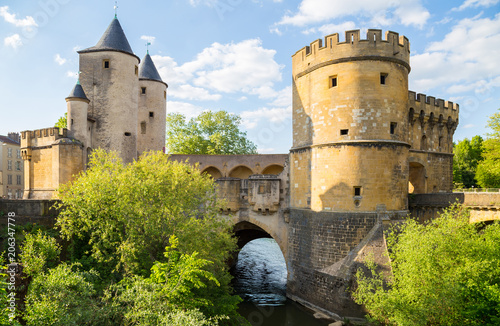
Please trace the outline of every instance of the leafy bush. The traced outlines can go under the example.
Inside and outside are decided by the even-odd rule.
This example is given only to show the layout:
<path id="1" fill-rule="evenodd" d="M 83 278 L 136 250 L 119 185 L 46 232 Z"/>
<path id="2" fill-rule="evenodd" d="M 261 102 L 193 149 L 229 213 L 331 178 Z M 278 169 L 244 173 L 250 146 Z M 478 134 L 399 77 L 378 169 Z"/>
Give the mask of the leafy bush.
<path id="1" fill-rule="evenodd" d="M 24 268 L 23 272 L 29 276 L 33 276 L 45 271 L 50 268 L 54 267 L 58 264 L 61 248 L 53 237 L 46 235 L 40 230 L 35 234 L 27 233 L 21 247 L 21 252 L 20 257 Z"/>
<path id="2" fill-rule="evenodd" d="M 25 319 L 28 325 L 38 326 L 51 325 L 57 326 L 78 325 L 90 325 L 94 326 L 105 325 L 116 325 L 110 317 L 109 309 L 100 303 L 94 284 L 99 277 L 98 273 L 94 271 L 80 271 L 77 265 L 68 265 L 63 263 L 58 266 L 49 270 L 36 275 L 31 282 L 26 300 L 26 304 Z"/>
<path id="3" fill-rule="evenodd" d="M 498 222 L 487 226 L 479 233 L 475 225 L 469 224 L 469 215 L 465 209 L 456 205 L 442 213 L 440 217 L 424 225 L 410 219 L 398 230 L 394 229 L 388 238 L 388 246 L 392 262 L 393 278 L 389 284 L 384 284 L 382 275 L 376 272 L 376 266 L 372 263 L 366 264 L 372 275 L 366 274 L 360 269 L 356 274 L 358 287 L 353 294 L 356 302 L 365 306 L 374 320 L 391 325 L 500 325 L 500 226 Z"/>

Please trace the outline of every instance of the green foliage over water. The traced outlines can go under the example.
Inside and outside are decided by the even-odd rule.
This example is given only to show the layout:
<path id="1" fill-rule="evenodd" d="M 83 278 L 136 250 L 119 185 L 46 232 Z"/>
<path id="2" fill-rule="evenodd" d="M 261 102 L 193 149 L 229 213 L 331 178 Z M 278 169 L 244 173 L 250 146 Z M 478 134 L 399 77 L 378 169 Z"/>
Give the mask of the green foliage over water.
<path id="1" fill-rule="evenodd" d="M 61 238 L 69 243 L 68 260 L 60 259 L 60 250 L 54 239 L 41 233 L 27 236 L 23 248 L 22 262 L 27 266 L 27 271 L 33 278 L 28 292 L 25 319 L 29 325 L 246 325 L 236 311 L 240 298 L 232 294 L 231 279 L 226 262 L 237 247 L 229 221 L 218 216 L 220 206 L 216 199 L 213 181 L 197 169 L 188 165 L 171 161 L 162 153 L 148 153 L 132 164 L 124 165 L 116 153 L 97 150 L 92 154 L 89 168 L 72 183 L 60 188 L 61 210 L 57 223 Z"/>
<path id="2" fill-rule="evenodd" d="M 398 229 L 394 229 L 387 239 L 392 263 L 393 279 L 386 285 L 383 276 L 377 272 L 375 264 L 368 262 L 369 274 L 359 270 L 356 275 L 359 286 L 353 294 L 356 302 L 366 305 L 371 319 L 387 325 L 415 326 L 423 325 L 500 325 L 500 223 L 491 224 L 478 231 L 478 225 L 469 224 L 469 213 L 460 206 L 453 206 L 436 219 L 427 224 L 421 224 L 414 220 L 409 220 Z"/>

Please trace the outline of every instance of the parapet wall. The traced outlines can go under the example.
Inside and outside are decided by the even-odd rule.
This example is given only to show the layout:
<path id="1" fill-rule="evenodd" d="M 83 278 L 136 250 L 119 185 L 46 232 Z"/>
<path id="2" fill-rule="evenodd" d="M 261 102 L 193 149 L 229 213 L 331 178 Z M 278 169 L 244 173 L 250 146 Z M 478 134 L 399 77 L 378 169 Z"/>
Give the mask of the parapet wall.
<path id="1" fill-rule="evenodd" d="M 54 141 L 58 139 L 67 137 L 67 129 L 61 129 L 57 127 L 50 127 L 52 128 L 37 129 L 39 130 L 21 131 L 21 148 L 32 147 L 48 146 L 52 145 Z"/>
<path id="2" fill-rule="evenodd" d="M 339 42 L 339 34 L 337 33 L 326 36 L 323 43 L 323 39 L 318 39 L 296 52 L 292 57 L 294 76 L 299 72 L 309 69 L 320 63 L 327 61 L 337 61 L 341 62 L 345 61 L 366 60 L 372 59 L 376 60 L 383 57 L 391 61 L 397 61 L 406 66 L 410 70 L 409 62 L 410 50 L 409 42 L 407 38 L 391 31 L 386 31 L 384 40 L 382 37 L 382 31 L 377 29 L 368 29 L 366 39 L 361 39 L 359 30 L 345 31 L 345 42 Z"/>
<path id="3" fill-rule="evenodd" d="M 442 99 L 430 96 L 412 91 L 408 91 L 408 101 L 411 115 L 413 113 L 413 118 L 417 118 L 423 114 L 425 117 L 432 118 L 440 123 L 451 123 L 458 124 L 459 109 L 459 105 L 450 101 L 446 101 Z"/>

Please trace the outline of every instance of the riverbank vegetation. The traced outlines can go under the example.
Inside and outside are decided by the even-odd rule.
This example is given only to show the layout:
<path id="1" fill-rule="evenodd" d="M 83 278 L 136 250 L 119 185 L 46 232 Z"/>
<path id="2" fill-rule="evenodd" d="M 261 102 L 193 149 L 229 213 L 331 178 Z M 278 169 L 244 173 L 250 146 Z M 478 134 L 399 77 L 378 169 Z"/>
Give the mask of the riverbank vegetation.
<path id="1" fill-rule="evenodd" d="M 237 247 L 228 221 L 218 217 L 220 205 L 216 198 L 213 181 L 194 167 L 171 161 L 162 153 L 148 153 L 132 164 L 124 165 L 116 153 L 98 150 L 92 153 L 89 168 L 72 183 L 61 188 L 59 193 L 61 211 L 56 224 L 59 231 L 57 236 L 40 232 L 26 235 L 22 248 L 22 261 L 27 277 L 31 278 L 23 317 L 28 325 L 244 325 L 248 324 L 236 311 L 240 298 L 232 294 L 227 262 L 231 254 Z"/>
<path id="2" fill-rule="evenodd" d="M 500 188 L 500 111 L 490 116 L 487 126 L 493 131 L 487 135 L 487 139 L 483 140 L 482 136 L 475 136 L 470 140 L 466 138 L 454 145 L 453 180 L 455 188 Z"/>
<path id="3" fill-rule="evenodd" d="M 440 217 L 426 224 L 410 219 L 400 226 L 393 228 L 387 240 L 392 270 L 392 277 L 388 283 L 372 261 L 367 263 L 368 271 L 358 270 L 356 277 L 358 286 L 353 295 L 357 303 L 365 305 L 372 321 L 385 325 L 411 326 L 444 325 L 500 325 L 500 223 L 485 225 L 470 224 L 468 211 L 461 206 L 455 205 L 443 212 Z"/>

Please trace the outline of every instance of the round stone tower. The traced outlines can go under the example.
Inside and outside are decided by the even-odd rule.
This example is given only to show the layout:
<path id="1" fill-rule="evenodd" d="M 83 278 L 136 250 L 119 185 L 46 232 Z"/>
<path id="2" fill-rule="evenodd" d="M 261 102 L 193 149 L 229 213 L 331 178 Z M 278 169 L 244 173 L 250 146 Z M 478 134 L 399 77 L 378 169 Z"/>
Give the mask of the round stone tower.
<path id="1" fill-rule="evenodd" d="M 91 132 L 89 131 L 88 112 L 89 101 L 81 85 L 79 79 L 70 94 L 66 97 L 67 107 L 67 122 L 68 136 L 79 141 L 83 145 L 82 158 L 82 167 L 85 167 L 88 159 L 87 156 L 87 148 L 91 147 L 91 138 L 90 140 Z"/>
<path id="2" fill-rule="evenodd" d="M 95 121 L 95 128 L 92 132 L 92 143 L 94 147 L 118 151 L 124 162 L 132 162 L 137 156 L 137 124 L 139 71 L 138 67 L 140 60 L 133 52 L 117 18 L 115 17 L 99 41 L 95 46 L 79 51 L 80 57 L 80 82 L 89 100 L 89 117 Z"/>
<path id="3" fill-rule="evenodd" d="M 67 122 L 68 136 L 79 140 L 86 147 L 90 145 L 90 140 L 89 138 L 90 134 L 87 129 L 88 127 L 88 120 L 87 120 L 89 101 L 79 81 L 78 82 L 66 99 L 67 105 Z"/>
<path id="4" fill-rule="evenodd" d="M 165 145 L 166 123 L 166 91 L 168 86 L 161 78 L 151 58 L 148 51 L 141 63 L 139 71 L 139 97 L 138 120 L 138 138 L 137 149 L 140 156 L 146 150 L 162 151 Z"/>
<path id="5" fill-rule="evenodd" d="M 293 54 L 293 145 L 290 156 L 291 173 L 290 177 L 291 193 L 291 207 L 319 212 L 348 212 L 403 211 L 407 209 L 408 178 L 408 156 L 410 146 L 407 142 L 408 124 L 407 119 L 409 59 L 409 41 L 393 32 L 387 32 L 383 40 L 381 30 L 368 30 L 366 39 L 360 39 L 359 30 L 346 32 L 346 42 L 339 42 L 338 34 L 327 36 L 324 44 L 319 40 Z"/>

